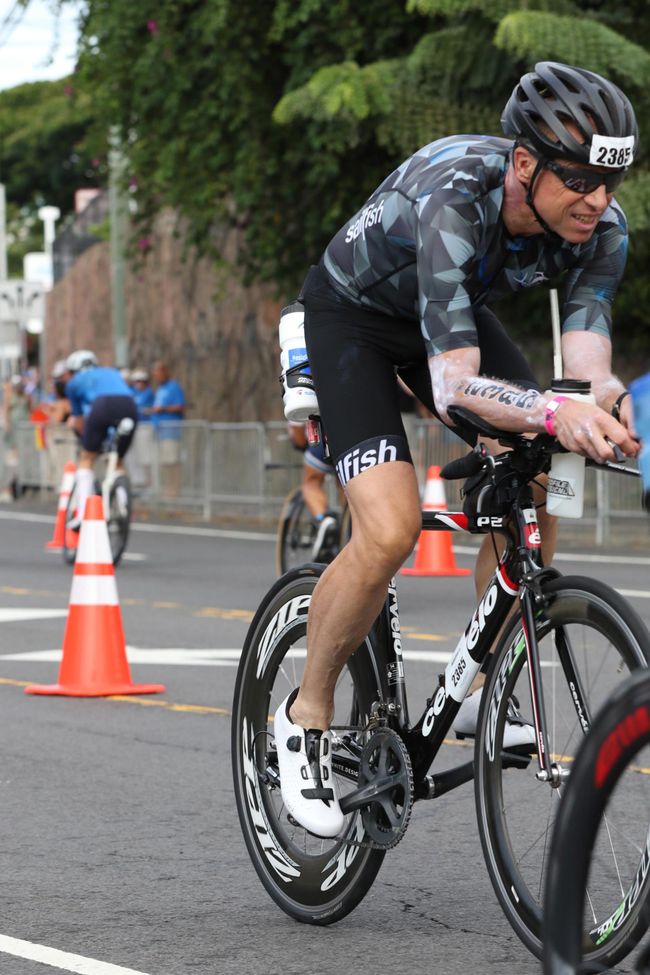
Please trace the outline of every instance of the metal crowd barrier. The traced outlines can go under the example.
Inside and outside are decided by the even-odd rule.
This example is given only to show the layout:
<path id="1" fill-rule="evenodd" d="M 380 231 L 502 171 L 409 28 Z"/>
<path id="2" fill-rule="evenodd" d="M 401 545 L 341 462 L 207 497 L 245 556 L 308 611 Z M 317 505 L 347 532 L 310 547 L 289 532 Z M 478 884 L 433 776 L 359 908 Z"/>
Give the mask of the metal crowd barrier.
<path id="1" fill-rule="evenodd" d="M 137 498 L 153 509 L 191 512 L 202 519 L 251 517 L 260 521 L 275 519 L 289 490 L 299 483 L 302 460 L 300 453 L 293 448 L 284 423 L 213 423 L 197 420 L 161 424 L 157 431 L 151 424 L 140 424 L 126 461 Z M 611 538 L 614 519 L 620 518 L 647 535 L 648 517 L 642 509 L 640 483 L 635 479 L 588 468 L 586 482 L 585 515 L 581 522 L 593 530 L 596 545 L 606 545 Z M 57 492 L 65 460 L 74 459 L 75 437 L 67 428 L 45 424 L 44 438 L 33 423 L 23 423 L 17 428 L 19 483 L 37 492 Z M 437 421 L 416 420 L 409 425 L 411 448 L 420 484 L 424 486 L 429 466 L 441 466 L 466 452 L 466 446 Z M 446 499 L 450 508 L 460 504 L 460 482 L 446 483 Z M 0 446 L 0 470 L 2 466 L 2 450 Z"/>

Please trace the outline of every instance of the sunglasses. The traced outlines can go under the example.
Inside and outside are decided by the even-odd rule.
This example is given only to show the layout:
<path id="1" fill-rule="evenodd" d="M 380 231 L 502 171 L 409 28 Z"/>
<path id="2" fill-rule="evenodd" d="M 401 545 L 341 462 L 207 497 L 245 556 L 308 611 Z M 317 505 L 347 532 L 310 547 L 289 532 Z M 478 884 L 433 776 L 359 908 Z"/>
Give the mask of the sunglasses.
<path id="1" fill-rule="evenodd" d="M 622 183 L 626 174 L 626 170 L 618 170 L 605 173 L 562 166 L 554 161 L 545 160 L 543 167 L 556 175 L 569 190 L 584 195 L 590 194 L 598 189 L 601 185 L 605 186 L 606 193 L 613 193 Z"/>

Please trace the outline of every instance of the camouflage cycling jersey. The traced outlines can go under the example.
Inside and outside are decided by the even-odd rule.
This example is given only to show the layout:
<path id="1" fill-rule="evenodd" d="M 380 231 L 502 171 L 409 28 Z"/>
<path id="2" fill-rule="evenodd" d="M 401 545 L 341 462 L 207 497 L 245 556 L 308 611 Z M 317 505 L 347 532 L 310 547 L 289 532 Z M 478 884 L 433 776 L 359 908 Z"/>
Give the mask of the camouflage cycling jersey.
<path id="1" fill-rule="evenodd" d="M 545 282 L 567 270 L 562 330 L 590 330 L 609 337 L 611 329 L 611 304 L 624 269 L 627 250 L 627 224 L 621 208 L 612 200 L 588 242 L 576 245 L 547 235 L 510 237 L 501 219 L 505 175 L 513 142 L 495 137 L 466 135 L 446 138 L 429 144 L 410 157 L 383 182 L 357 214 L 334 237 L 324 253 L 324 264 L 338 292 L 347 300 L 397 317 L 420 319 L 429 355 L 478 345 L 473 308 L 513 292 Z"/>

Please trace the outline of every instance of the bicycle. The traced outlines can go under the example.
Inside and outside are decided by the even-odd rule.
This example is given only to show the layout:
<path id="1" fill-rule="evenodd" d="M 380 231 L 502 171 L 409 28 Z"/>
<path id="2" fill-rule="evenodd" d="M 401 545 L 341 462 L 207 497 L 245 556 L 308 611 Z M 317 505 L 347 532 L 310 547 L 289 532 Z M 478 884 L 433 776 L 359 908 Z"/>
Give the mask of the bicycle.
<path id="1" fill-rule="evenodd" d="M 102 496 L 104 516 L 108 530 L 110 546 L 114 565 L 118 565 L 126 548 L 129 535 L 132 510 L 132 495 L 129 479 L 125 472 L 118 467 L 120 439 L 131 434 L 134 424 L 130 417 L 124 417 L 112 431 L 102 448 L 102 453 L 106 459 L 106 468 L 102 481 L 95 481 L 95 493 Z M 77 483 L 75 478 L 66 507 L 64 538 L 62 551 L 64 562 L 72 565 L 76 558 L 76 544 L 72 544 L 72 539 L 77 540 L 79 531 L 69 528 L 69 524 L 84 516 L 78 509 Z"/>
<path id="2" fill-rule="evenodd" d="M 650 674 L 642 671 L 632 675 L 616 689 L 597 716 L 577 755 L 557 820 L 551 847 L 550 866 L 546 880 L 544 904 L 544 972 L 548 975 L 576 975 L 605 970 L 583 962 L 582 925 L 584 916 L 596 894 L 590 876 L 590 865 L 601 858 L 609 842 L 610 821 L 620 795 L 619 790 L 634 776 L 642 782 L 650 776 Z M 627 952 L 631 951 L 647 931 L 650 920 L 650 902 L 646 897 L 650 864 L 650 804 L 648 797 L 650 783 L 645 781 L 644 801 L 627 813 L 637 818 L 635 857 L 642 853 L 634 883 L 627 892 L 621 888 L 618 909 L 601 925 L 602 937 L 607 937 L 609 931 L 624 923 L 628 929 Z M 637 972 L 650 975 L 650 948 L 649 944 L 637 961 Z"/>
<path id="3" fill-rule="evenodd" d="M 301 487 L 296 487 L 289 492 L 281 510 L 276 539 L 276 570 L 279 577 L 291 569 L 309 562 L 330 563 L 349 538 L 351 526 L 349 511 L 346 504 L 340 513 L 334 512 L 338 521 L 335 527 L 327 536 L 317 552 L 313 551 L 316 534 L 316 526 L 309 510 L 306 505 Z"/>
<path id="4" fill-rule="evenodd" d="M 335 694 L 336 713 L 344 723 L 334 725 L 333 764 L 346 821 L 342 835 L 327 841 L 309 834 L 286 814 L 282 804 L 277 756 L 269 716 L 300 681 L 309 604 L 323 567 L 310 565 L 295 569 L 277 581 L 262 601 L 246 636 L 235 686 L 232 723 L 232 761 L 237 808 L 249 855 L 265 889 L 284 911 L 297 920 L 324 926 L 345 917 L 369 891 L 385 855 L 405 835 L 414 801 L 432 800 L 474 778 L 478 823 L 486 865 L 502 908 L 522 942 L 539 957 L 542 950 L 542 895 L 547 848 L 557 800 L 570 773 L 570 759 L 589 726 L 593 712 L 626 672 L 649 665 L 650 634 L 632 607 L 607 584 L 579 576 L 566 576 L 541 564 L 541 540 L 529 481 L 550 466 L 551 453 L 562 448 L 545 433 L 531 439 L 498 430 L 459 407 L 453 414 L 453 421 L 499 441 L 511 450 L 492 457 L 483 444 L 443 470 L 446 478 L 466 478 L 464 511 L 423 511 L 423 529 L 503 534 L 506 544 L 493 576 L 417 722 L 410 722 L 396 588 L 390 584 L 384 609 L 344 669 Z M 429 770 L 479 669 L 486 672 L 472 761 L 438 773 Z M 535 749 L 506 751 L 502 746 L 506 717 L 519 714 L 535 726 Z M 590 958 L 611 962 L 624 951 L 625 924 L 601 944 L 589 944 Z M 615 890 L 603 916 L 610 917 L 618 903 Z"/>

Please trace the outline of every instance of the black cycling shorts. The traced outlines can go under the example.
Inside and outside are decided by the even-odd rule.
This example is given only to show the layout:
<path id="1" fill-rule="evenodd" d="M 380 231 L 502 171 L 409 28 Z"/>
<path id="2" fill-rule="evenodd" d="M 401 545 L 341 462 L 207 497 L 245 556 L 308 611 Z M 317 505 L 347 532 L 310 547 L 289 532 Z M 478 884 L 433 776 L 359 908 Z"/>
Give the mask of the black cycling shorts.
<path id="1" fill-rule="evenodd" d="M 131 396 L 106 395 L 97 397 L 92 404 L 90 412 L 85 418 L 81 439 L 81 443 L 84 449 L 93 453 L 99 452 L 111 429 L 116 427 L 123 418 L 128 417 L 134 420 L 134 427 L 130 434 L 121 437 L 118 446 L 118 457 L 124 457 L 131 443 L 137 422 L 137 405 Z"/>
<path id="2" fill-rule="evenodd" d="M 326 271 L 321 265 L 311 269 L 299 297 L 305 308 L 305 333 L 309 362 L 313 373 L 321 417 L 337 472 L 342 483 L 372 466 L 392 459 L 412 462 L 400 413 L 399 387 L 395 377 L 396 371 L 422 403 L 436 415 L 426 349 L 419 321 L 394 317 L 349 303 L 334 288 Z M 485 306 L 475 309 L 481 357 L 481 375 L 502 379 L 523 388 L 541 390 L 525 358 L 494 314 Z M 463 439 L 473 446 L 475 439 L 452 428 Z"/>

